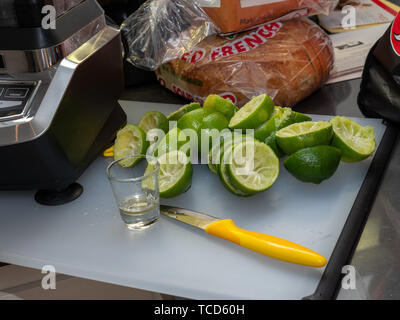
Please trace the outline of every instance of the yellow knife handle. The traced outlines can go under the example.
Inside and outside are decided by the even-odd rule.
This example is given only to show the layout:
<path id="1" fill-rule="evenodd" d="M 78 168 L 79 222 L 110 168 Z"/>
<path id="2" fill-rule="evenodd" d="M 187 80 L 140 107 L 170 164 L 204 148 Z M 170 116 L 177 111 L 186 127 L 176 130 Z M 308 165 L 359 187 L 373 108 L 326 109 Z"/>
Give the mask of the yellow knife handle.
<path id="1" fill-rule="evenodd" d="M 231 219 L 223 219 L 208 225 L 205 230 L 207 234 L 210 234 L 232 242 L 251 250 L 270 257 L 288 262 L 313 267 L 322 267 L 326 265 L 326 259 L 319 254 L 307 248 L 292 242 L 272 236 L 255 232 L 245 230 L 237 227 Z"/>

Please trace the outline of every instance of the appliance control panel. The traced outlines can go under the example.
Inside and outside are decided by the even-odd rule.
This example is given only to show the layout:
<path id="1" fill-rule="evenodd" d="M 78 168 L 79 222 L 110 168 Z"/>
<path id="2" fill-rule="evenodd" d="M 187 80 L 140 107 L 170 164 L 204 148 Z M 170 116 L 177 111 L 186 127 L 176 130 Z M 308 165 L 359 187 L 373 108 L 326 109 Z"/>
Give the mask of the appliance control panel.
<path id="1" fill-rule="evenodd" d="M 31 81 L 33 82 L 0 81 L 0 119 L 5 118 L 17 118 L 23 115 L 31 100 L 34 91 L 38 83 Z"/>

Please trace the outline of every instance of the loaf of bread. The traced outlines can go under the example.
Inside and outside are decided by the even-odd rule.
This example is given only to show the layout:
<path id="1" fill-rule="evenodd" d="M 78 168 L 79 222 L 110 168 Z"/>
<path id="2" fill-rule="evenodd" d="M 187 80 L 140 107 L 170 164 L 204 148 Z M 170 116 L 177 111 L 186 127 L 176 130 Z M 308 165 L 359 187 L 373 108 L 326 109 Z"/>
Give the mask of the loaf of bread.
<path id="1" fill-rule="evenodd" d="M 212 36 L 205 39 L 197 45 L 196 49 L 186 53 L 179 59 L 173 60 L 161 66 L 156 72 L 157 77 L 161 84 L 174 92 L 191 100 L 202 102 L 210 94 L 218 94 L 231 100 L 240 107 L 254 96 L 267 92 L 278 106 L 292 106 L 309 95 L 326 81 L 333 64 L 333 49 L 330 39 L 327 34 L 314 23 L 306 18 L 283 22 L 276 22 L 264 25 L 254 30 L 227 37 Z"/>
<path id="2" fill-rule="evenodd" d="M 218 1 L 212 0 L 201 0 L 199 4 L 203 4 L 202 8 L 212 20 L 216 23 L 223 33 L 230 33 L 248 29 L 251 27 L 277 19 L 283 19 L 287 20 L 294 17 L 307 16 L 318 14 L 328 14 L 334 7 L 338 0 L 247 0 L 222 0 Z"/>

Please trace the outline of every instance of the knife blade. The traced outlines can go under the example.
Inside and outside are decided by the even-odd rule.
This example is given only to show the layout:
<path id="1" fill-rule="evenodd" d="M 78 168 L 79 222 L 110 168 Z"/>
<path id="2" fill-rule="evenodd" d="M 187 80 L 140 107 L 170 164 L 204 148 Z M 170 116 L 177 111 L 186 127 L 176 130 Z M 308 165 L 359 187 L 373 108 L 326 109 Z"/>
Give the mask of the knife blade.
<path id="1" fill-rule="evenodd" d="M 312 250 L 293 242 L 269 235 L 242 229 L 236 226 L 232 219 L 221 219 L 202 213 L 186 209 L 164 205 L 160 205 L 160 211 L 163 215 L 202 229 L 207 233 L 234 243 L 251 250 L 272 258 L 296 264 L 313 267 L 321 267 L 325 266 L 327 261 L 323 256 Z"/>

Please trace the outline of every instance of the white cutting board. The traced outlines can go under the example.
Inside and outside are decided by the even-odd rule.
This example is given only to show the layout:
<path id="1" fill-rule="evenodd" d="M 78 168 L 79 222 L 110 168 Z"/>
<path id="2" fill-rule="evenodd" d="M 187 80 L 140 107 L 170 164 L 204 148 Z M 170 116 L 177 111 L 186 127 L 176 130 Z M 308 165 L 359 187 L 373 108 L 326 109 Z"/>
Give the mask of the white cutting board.
<path id="1" fill-rule="evenodd" d="M 74 202 L 58 207 L 45 207 L 34 202 L 32 192 L 0 192 L 0 261 L 41 269 L 46 263 L 55 266 L 57 272 L 184 297 L 199 299 L 300 299 L 313 293 L 319 282 L 324 269 L 314 269 L 274 260 L 231 243 L 206 234 L 201 230 L 164 217 L 153 227 L 141 232 L 130 231 L 123 226 L 105 173 L 106 159 L 100 156 L 78 180 L 84 187 L 84 194 Z M 315 250 L 329 259 L 371 162 L 371 158 L 362 162 L 350 164 L 342 163 L 333 177 L 319 185 L 303 183 L 292 177 L 282 165 L 278 181 L 267 191 L 248 198 L 235 197 L 223 187 L 217 176 L 211 173 L 205 165 L 195 165 L 192 186 L 189 191 L 175 198 L 161 201 L 162 203 L 197 210 L 221 218 L 232 218 L 238 226 L 290 240 Z M 180 106 L 167 104 L 121 101 L 130 122 L 137 123 L 143 113 L 149 110 L 158 110 L 167 114 Z M 385 127 L 380 120 L 357 118 L 357 123 L 375 126 L 377 145 L 380 143 Z M 328 116 L 313 116 L 313 120 L 329 120 Z"/>

